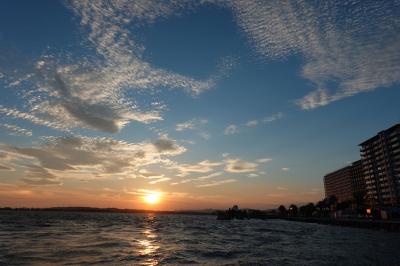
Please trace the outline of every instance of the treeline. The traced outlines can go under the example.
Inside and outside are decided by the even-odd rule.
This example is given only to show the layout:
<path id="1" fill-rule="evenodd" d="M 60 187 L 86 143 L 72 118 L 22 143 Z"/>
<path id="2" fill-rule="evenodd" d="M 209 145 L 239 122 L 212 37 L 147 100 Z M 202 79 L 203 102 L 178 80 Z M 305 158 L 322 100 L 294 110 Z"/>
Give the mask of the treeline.
<path id="1" fill-rule="evenodd" d="M 287 208 L 283 205 L 280 205 L 277 210 L 278 214 L 281 216 L 298 217 L 296 216 L 305 217 L 327 217 L 331 216 L 333 212 L 339 211 L 343 213 L 347 213 L 356 216 L 365 216 L 367 207 L 365 203 L 365 196 L 359 193 L 355 193 L 352 200 L 338 202 L 337 198 L 334 196 L 327 197 L 316 203 L 309 203 L 298 207 L 297 205 L 293 204 L 289 205 Z"/>
<path id="2" fill-rule="evenodd" d="M 169 214 L 176 214 L 199 215 L 208 215 L 212 214 L 211 212 L 201 211 L 170 211 L 148 210 L 129 209 L 107 208 L 81 207 L 62 207 L 40 208 L 28 208 L 24 207 L 20 208 L 2 207 L 0 211 L 46 211 L 81 212 L 91 212 L 114 213 L 146 213 Z"/>

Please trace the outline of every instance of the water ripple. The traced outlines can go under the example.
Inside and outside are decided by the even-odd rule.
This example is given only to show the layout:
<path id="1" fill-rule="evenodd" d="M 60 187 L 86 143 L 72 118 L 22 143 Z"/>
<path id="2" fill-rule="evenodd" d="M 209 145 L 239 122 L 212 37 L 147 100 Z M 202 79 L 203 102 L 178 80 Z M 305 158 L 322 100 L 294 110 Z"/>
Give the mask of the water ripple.
<path id="1" fill-rule="evenodd" d="M 178 264 L 185 265 L 318 265 L 400 265 L 400 236 L 395 233 L 371 231 L 360 229 L 274 220 L 218 221 L 212 216 L 171 215 L 61 212 L 1 211 L 0 216 L 0 265 L 174 265 Z"/>

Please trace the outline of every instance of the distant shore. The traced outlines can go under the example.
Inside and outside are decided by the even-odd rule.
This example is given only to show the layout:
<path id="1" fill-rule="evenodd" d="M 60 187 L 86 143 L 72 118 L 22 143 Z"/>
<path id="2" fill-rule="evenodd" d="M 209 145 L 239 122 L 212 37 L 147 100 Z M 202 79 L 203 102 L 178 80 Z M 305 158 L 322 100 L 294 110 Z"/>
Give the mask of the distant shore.
<path id="1" fill-rule="evenodd" d="M 363 219 L 356 219 L 340 218 L 342 219 L 311 217 L 296 217 L 273 215 L 265 215 L 263 220 L 276 220 L 276 219 L 296 222 L 313 223 L 319 224 L 340 226 L 358 228 L 389 231 L 392 232 L 400 232 L 400 220 L 385 220 Z M 40 208 L 16 208 L 2 207 L 0 211 L 28 211 L 35 212 L 39 211 L 52 212 L 87 212 L 110 213 L 144 213 L 167 214 L 192 215 L 217 215 L 218 210 L 208 209 L 210 210 L 198 210 L 176 211 L 145 210 L 137 209 L 100 208 L 86 207 L 62 207 Z"/>
<path id="2" fill-rule="evenodd" d="M 168 214 L 176 214 L 197 215 L 215 215 L 215 210 L 197 210 L 167 211 L 155 210 L 133 209 L 106 208 L 84 207 L 60 207 L 38 208 L 16 208 L 4 207 L 0 209 L 0 211 L 47 211 L 76 212 L 90 212 L 113 213 L 145 213 Z"/>
<path id="3" fill-rule="evenodd" d="M 343 218 L 339 219 L 329 218 L 307 217 L 269 217 L 269 219 L 278 219 L 290 221 L 310 223 L 314 223 L 328 225 L 334 225 L 339 226 L 361 228 L 368 229 L 381 230 L 393 232 L 400 232 L 400 220 L 385 220 L 363 219 L 353 219 Z"/>

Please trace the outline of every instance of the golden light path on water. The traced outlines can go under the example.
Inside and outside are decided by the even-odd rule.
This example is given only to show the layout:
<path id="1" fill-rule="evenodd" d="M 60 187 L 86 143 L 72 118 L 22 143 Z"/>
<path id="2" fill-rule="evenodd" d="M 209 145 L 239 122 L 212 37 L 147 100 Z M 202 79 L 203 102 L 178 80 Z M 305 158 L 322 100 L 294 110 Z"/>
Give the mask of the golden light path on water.
<path id="1" fill-rule="evenodd" d="M 147 219 L 147 225 L 144 229 L 142 233 L 144 237 L 145 238 L 138 241 L 138 242 L 141 248 L 138 253 L 142 256 L 150 256 L 150 258 L 146 260 L 145 266 L 146 265 L 157 265 L 158 261 L 156 257 L 154 256 L 157 252 L 160 247 L 156 242 L 155 240 L 157 236 L 154 231 L 153 224 L 154 218 L 155 220 L 155 215 L 153 214 L 148 214 Z"/>

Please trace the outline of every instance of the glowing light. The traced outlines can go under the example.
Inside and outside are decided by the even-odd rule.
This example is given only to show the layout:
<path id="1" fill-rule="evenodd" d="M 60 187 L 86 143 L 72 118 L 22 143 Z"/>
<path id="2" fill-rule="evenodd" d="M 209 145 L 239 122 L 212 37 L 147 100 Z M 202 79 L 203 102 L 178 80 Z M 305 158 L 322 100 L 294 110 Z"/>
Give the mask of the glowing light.
<path id="1" fill-rule="evenodd" d="M 160 200 L 160 194 L 158 193 L 151 193 L 144 196 L 144 201 L 149 204 L 155 204 L 159 202 Z"/>

